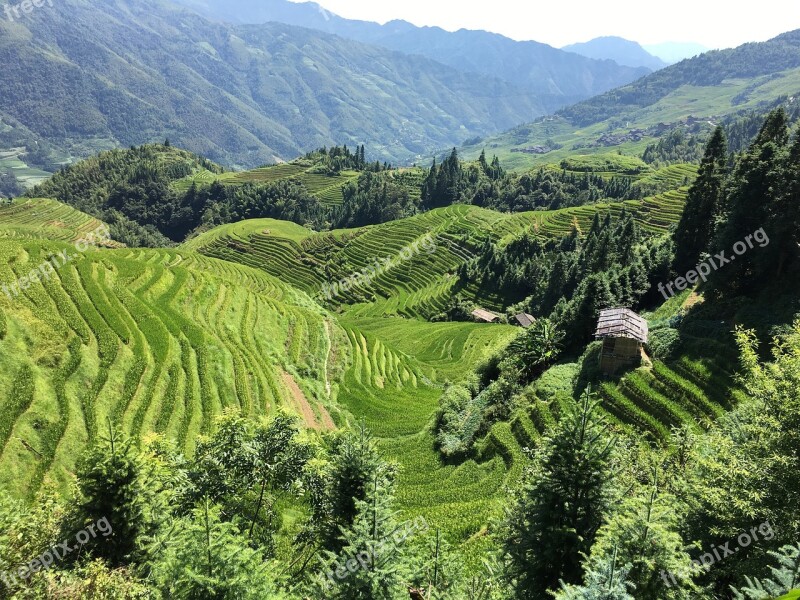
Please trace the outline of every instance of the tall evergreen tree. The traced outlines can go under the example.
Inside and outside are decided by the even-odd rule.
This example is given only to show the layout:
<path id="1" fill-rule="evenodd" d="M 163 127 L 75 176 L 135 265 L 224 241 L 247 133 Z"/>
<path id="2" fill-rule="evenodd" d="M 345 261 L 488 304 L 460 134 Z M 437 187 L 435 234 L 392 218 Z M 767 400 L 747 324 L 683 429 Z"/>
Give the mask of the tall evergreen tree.
<path id="1" fill-rule="evenodd" d="M 677 273 L 686 273 L 697 265 L 702 253 L 710 251 L 717 220 L 719 216 L 726 173 L 727 155 L 727 144 L 723 128 L 719 126 L 715 130 L 706 146 L 705 153 L 698 172 L 698 176 L 689 191 L 683 214 L 674 234 L 676 252 L 674 264 Z"/>
<path id="2" fill-rule="evenodd" d="M 270 572 L 270 565 L 264 562 L 262 554 L 248 547 L 247 541 L 236 529 L 234 525 L 223 521 L 220 516 L 220 510 L 207 499 L 189 517 L 176 521 L 162 554 L 151 564 L 153 581 L 164 597 L 179 600 L 259 600 L 263 598 L 279 599 L 284 597 L 276 588 Z"/>
<path id="3" fill-rule="evenodd" d="M 604 558 L 598 563 L 591 565 L 587 571 L 584 585 L 563 586 L 562 590 L 555 596 L 556 600 L 634 600 L 634 596 L 630 592 L 635 586 L 628 581 L 628 572 L 631 566 L 622 564 L 616 550 L 612 555 Z M 640 598 L 650 598 L 641 594 Z"/>
<path id="4" fill-rule="evenodd" d="M 580 400 L 569 406 L 555 431 L 545 440 L 534 466 L 526 473 L 522 489 L 512 503 L 505 520 L 503 547 L 508 577 L 513 583 L 517 598 L 524 600 L 539 600 L 546 597 L 548 592 L 557 589 L 561 581 L 569 585 L 579 583 L 582 578 L 582 556 L 588 554 L 608 510 L 611 496 L 612 475 L 610 466 L 613 441 L 599 412 L 599 403 L 587 390 Z"/>
<path id="5" fill-rule="evenodd" d="M 325 472 L 317 493 L 318 497 L 313 500 L 314 515 L 313 519 L 323 548 L 335 553 L 341 550 L 346 541 L 342 536 L 343 532 L 350 530 L 358 515 L 358 503 L 366 500 L 370 487 L 378 477 L 391 481 L 394 475 L 394 469 L 382 460 L 376 448 L 374 441 L 362 422 L 355 432 L 345 434 L 341 439 L 337 440 L 331 452 L 329 468 Z"/>
<path id="6" fill-rule="evenodd" d="M 481 153 L 478 161 L 483 173 L 488 175 L 489 171 L 489 166 L 486 157 L 485 148 Z"/>
<path id="7" fill-rule="evenodd" d="M 624 501 L 619 511 L 611 517 L 601 529 L 589 560 L 590 565 L 602 564 L 614 555 L 619 565 L 628 564 L 627 579 L 635 589 L 637 597 L 653 600 L 692 600 L 698 596 L 699 591 L 693 582 L 693 571 L 690 557 L 684 550 L 685 545 L 678 531 L 683 513 L 679 509 L 680 504 L 675 497 L 659 488 L 658 483 L 654 482 L 649 489 L 633 495 Z"/>
<path id="8" fill-rule="evenodd" d="M 409 532 L 399 524 L 392 506 L 394 497 L 393 482 L 385 473 L 374 471 L 372 480 L 368 484 L 364 498 L 354 500 L 355 515 L 350 526 L 342 526 L 340 534 L 341 548 L 336 552 L 327 551 L 323 562 L 324 576 L 315 582 L 321 597 L 333 600 L 349 600 L 359 598 L 374 600 L 391 600 L 397 597 L 406 564 L 406 543 Z"/>
<path id="9" fill-rule="evenodd" d="M 793 145 L 783 155 L 781 167 L 781 182 L 773 200 L 767 207 L 767 219 L 764 228 L 769 237 L 769 245 L 760 249 L 754 260 L 758 270 L 769 274 L 777 279 L 782 278 L 790 267 L 797 264 L 800 257 L 800 132 L 797 133 Z"/>
<path id="10" fill-rule="evenodd" d="M 767 226 L 770 209 L 784 185 L 783 156 L 788 140 L 787 116 L 782 107 L 769 114 L 756 139 L 745 154 L 738 160 L 728 185 L 725 210 L 723 216 L 724 222 L 715 241 L 715 251 L 725 251 L 728 262 L 712 273 L 711 281 L 716 291 L 723 295 L 735 295 L 758 289 L 764 282 L 765 270 L 759 267 L 760 260 L 755 252 L 746 252 L 739 256 L 733 256 L 732 248 L 738 243 L 742 243 L 757 231 Z"/>
<path id="11" fill-rule="evenodd" d="M 105 518 L 112 532 L 109 536 L 96 536 L 83 548 L 83 552 L 104 559 L 112 566 L 116 567 L 129 564 L 140 557 L 140 551 L 145 537 L 152 533 L 156 526 L 148 501 L 153 489 L 149 484 L 144 463 L 130 440 L 124 440 L 110 427 L 109 437 L 90 449 L 79 465 L 77 476 L 79 495 L 74 514 L 67 527 L 72 529 L 71 535 Z"/>

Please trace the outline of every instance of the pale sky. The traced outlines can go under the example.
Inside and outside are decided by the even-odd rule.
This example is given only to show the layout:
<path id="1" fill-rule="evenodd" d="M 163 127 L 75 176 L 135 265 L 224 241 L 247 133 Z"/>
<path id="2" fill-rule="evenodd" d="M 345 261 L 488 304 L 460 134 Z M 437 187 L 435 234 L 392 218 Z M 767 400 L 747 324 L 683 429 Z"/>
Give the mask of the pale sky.
<path id="1" fill-rule="evenodd" d="M 318 0 L 322 6 L 343 17 L 381 22 L 397 19 L 404 19 L 418 26 L 435 25 L 451 31 L 461 28 L 490 30 L 518 40 L 535 40 L 558 47 L 575 42 L 580 42 L 604 35 L 616 35 L 647 44 L 669 41 L 699 43 L 711 48 L 731 47 L 750 41 L 764 41 L 786 31 L 800 28 L 800 3 L 796 0 L 759 0 L 755 2 L 740 2 L 736 0 L 666 0 L 658 3 L 639 0 L 418 0 Z"/>

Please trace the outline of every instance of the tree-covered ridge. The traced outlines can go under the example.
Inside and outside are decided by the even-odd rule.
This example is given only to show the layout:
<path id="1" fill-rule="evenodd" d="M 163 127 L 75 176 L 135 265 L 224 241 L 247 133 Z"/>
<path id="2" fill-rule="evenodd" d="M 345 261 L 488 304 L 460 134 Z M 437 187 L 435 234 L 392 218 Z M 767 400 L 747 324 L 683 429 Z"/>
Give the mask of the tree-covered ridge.
<path id="1" fill-rule="evenodd" d="M 601 308 L 611 306 L 630 306 L 637 309 L 656 300 L 652 292 L 655 285 L 669 274 L 672 247 L 660 239 L 642 235 L 632 215 L 624 210 L 615 221 L 609 212 L 602 217 L 598 212 L 585 235 L 575 228 L 570 235 L 559 240 L 543 240 L 529 233 L 502 246 L 487 243 L 473 262 L 465 264 L 459 271 L 460 282 L 465 287 L 472 285 L 501 294 L 508 306 L 514 305 L 521 311 L 540 316 L 550 316 L 568 332 L 571 343 L 580 346 L 585 344 L 593 330 L 596 316 Z"/>
<path id="2" fill-rule="evenodd" d="M 336 217 L 332 216 L 334 208 L 342 202 L 349 182 L 357 180 L 360 173 L 379 173 L 392 169 L 389 164 L 367 163 L 364 145 L 351 152 L 346 146 L 319 149 L 292 163 L 245 172 L 230 172 L 204 158 L 173 147 L 168 145 L 147 145 L 102 153 L 96 157 L 63 168 L 50 179 L 29 192 L 28 197 L 52 197 L 96 216 L 111 224 L 114 238 L 131 246 L 162 246 L 181 241 L 197 230 L 247 219 L 270 217 L 309 225 L 318 229 L 326 228 L 326 220 L 334 218 L 344 226 L 355 224 L 359 217 L 338 211 Z M 367 223 L 383 222 L 392 216 L 379 214 L 367 217 Z M 352 194 L 348 193 L 348 207 L 353 207 Z"/>
<path id="3" fill-rule="evenodd" d="M 101 153 L 98 157 L 62 168 L 52 178 L 28 192 L 29 197 L 52 197 L 92 214 L 110 224 L 115 239 L 130 246 L 164 246 L 217 226 L 249 219 L 266 218 L 288 220 L 319 231 L 379 224 L 411 216 L 439 207 L 465 203 L 502 212 L 542 211 L 590 205 L 599 201 L 637 199 L 687 184 L 694 174 L 692 165 L 675 165 L 656 170 L 638 160 L 610 155 L 603 157 L 578 156 L 557 166 L 519 174 L 506 172 L 496 156 L 489 162 L 483 153 L 476 163 L 462 163 L 455 148 L 445 162 L 433 165 L 427 173 L 421 168 L 394 168 L 391 164 L 368 160 L 364 145 L 351 150 L 346 146 L 323 147 L 291 162 L 244 171 L 228 171 L 204 158 L 176 149 L 168 145 L 148 145 Z"/>

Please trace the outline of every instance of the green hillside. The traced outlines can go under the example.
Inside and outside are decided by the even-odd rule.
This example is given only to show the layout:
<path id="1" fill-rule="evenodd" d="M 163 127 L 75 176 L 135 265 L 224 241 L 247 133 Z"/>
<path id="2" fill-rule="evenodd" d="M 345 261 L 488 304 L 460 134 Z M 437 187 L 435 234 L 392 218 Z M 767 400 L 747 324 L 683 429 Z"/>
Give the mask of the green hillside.
<path id="1" fill-rule="evenodd" d="M 658 71 L 635 82 L 508 131 L 470 144 L 465 149 L 466 157 L 476 158 L 483 148 L 498 155 L 505 165 L 517 169 L 557 162 L 576 153 L 587 154 L 616 152 L 640 157 L 647 146 L 670 129 L 679 127 L 690 133 L 706 136 L 714 126 L 727 118 L 755 110 L 760 112 L 780 98 L 785 99 L 787 106 L 800 91 L 800 35 L 796 30 L 764 43 L 745 45 L 734 49 L 710 52 Z"/>
<path id="2" fill-rule="evenodd" d="M 322 147 L 288 163 L 235 172 L 167 142 L 108 151 L 61 170 L 20 199 L 0 201 L 0 471 L 0 597 L 219 600 L 404 600 L 586 600 L 682 600 L 779 596 L 796 587 L 800 449 L 800 132 L 796 131 L 797 107 L 781 99 L 768 114 L 739 115 L 716 128 L 706 144 L 701 133 L 666 128 L 656 139 L 627 140 L 634 152 L 571 148 L 551 138 L 549 157 L 536 168 L 511 172 L 490 152 L 464 162 L 455 150 L 429 168 L 399 168 L 367 158 L 364 145 Z M 709 90 L 721 83 L 686 60 L 660 79 L 662 92 L 677 75 Z M 661 97 L 635 82 L 625 109 L 656 111 Z M 61 539 L 75 540 L 81 555 L 46 566 L 46 553 Z M 791 35 L 771 45 L 775 66 L 794 59 Z M 732 53 L 746 76 L 764 45 Z M 603 112 L 602 98 L 575 110 Z M 737 545 L 724 558 L 710 553 Z"/>
<path id="3" fill-rule="evenodd" d="M 338 143 L 368 144 L 382 161 L 409 161 L 443 147 L 458 145 L 467 137 L 498 132 L 546 111 L 537 94 L 489 75 L 468 74 L 430 59 L 414 57 L 313 30 L 276 23 L 246 26 L 206 19 L 176 4 L 137 0 L 88 4 L 68 0 L 18 19 L 0 21 L 0 57 L 6 81 L 0 96 L 0 151 L 25 146 L 34 166 L 54 172 L 63 161 L 73 162 L 105 150 L 170 140 L 174 143 L 225 164 L 245 168 L 291 160 L 312 148 Z M 632 79 L 627 70 L 611 65 L 609 81 L 601 90 Z M 46 97 L 36 91 L 45 87 L 51 91 Z M 575 99 L 589 97 L 586 90 Z"/>
<path id="4" fill-rule="evenodd" d="M 337 206 L 343 203 L 342 189 L 346 184 L 357 181 L 359 173 L 355 171 L 347 171 L 334 175 L 315 173 L 315 167 L 304 164 L 300 160 L 294 162 L 239 172 L 230 172 L 219 174 L 203 169 L 175 181 L 171 184 L 174 189 L 181 192 L 186 192 L 193 184 L 199 187 L 210 185 L 216 181 L 228 186 L 240 186 L 247 183 L 256 185 L 273 183 L 278 181 L 292 179 L 299 182 L 315 197 L 325 206 Z"/>
<path id="5" fill-rule="evenodd" d="M 45 199 L 18 199 L 11 203 L 0 201 L 0 236 L 12 238 L 36 238 L 62 241 L 67 242 L 77 240 L 83 236 L 98 229 L 102 225 L 101 221 L 57 201 Z"/>
<path id="6" fill-rule="evenodd" d="M 438 522 L 459 540 L 477 533 L 489 517 L 501 488 L 519 473 L 522 446 L 533 444 L 541 431 L 521 412 L 511 430 L 494 429 L 472 464 L 454 468 L 439 464 L 429 429 L 444 382 L 458 380 L 516 334 L 515 328 L 464 323 L 427 323 L 418 317 L 440 311 L 452 291 L 452 275 L 486 238 L 497 241 L 531 230 L 550 237 L 568 234 L 573 222 L 587 228 L 594 211 L 622 208 L 612 205 L 508 215 L 462 205 L 437 210 L 402 221 L 371 227 L 318 234 L 295 224 L 266 219 L 227 225 L 201 235 L 175 250 L 100 249 L 82 254 L 47 281 L 12 301 L 1 295 L 6 371 L 31 377 L 31 396 L 8 422 L 2 458 L 16 493 L 29 495 L 50 478 L 65 486 L 78 449 L 96 437 L 109 418 L 135 437 L 152 430 L 166 433 L 190 452 L 197 433 L 208 430 L 215 414 L 226 407 L 237 406 L 247 413 L 270 412 L 280 405 L 304 416 L 312 428 L 364 419 L 389 454 L 403 463 L 401 506 Z M 100 222 L 54 201 L 29 199 L 1 208 L 5 282 L 27 272 L 51 251 L 65 246 L 42 239 L 75 240 Z M 336 317 L 315 306 L 307 294 L 318 298 L 328 272 L 343 278 L 363 268 L 377 256 L 401 261 L 374 280 L 344 294 L 346 311 Z M 641 212 L 642 223 L 662 232 L 680 210 L 657 217 L 668 205 L 664 199 L 627 203 Z M 437 246 L 403 261 L 401 252 L 431 234 Z M 448 514 L 472 514 L 472 520 L 455 528 Z M 8 399 L 19 392 L 12 379 L 0 393 Z M 289 376 L 297 382 L 305 399 L 294 398 Z M 472 496 L 460 488 L 465 477 L 474 483 Z M 452 492 L 440 482 L 452 479 Z"/>
<path id="7" fill-rule="evenodd" d="M 281 405 L 302 414 L 313 427 L 332 427 L 331 413 L 339 418 L 323 382 L 335 380 L 349 359 L 345 347 L 329 358 L 332 339 L 345 334 L 303 294 L 260 271 L 183 252 L 99 249 L 80 253 L 61 242 L 6 239 L 0 242 L 3 282 L 9 282 L 37 267 L 50 254 L 67 248 L 75 257 L 53 275 L 14 297 L 0 296 L 2 371 L 15 375 L 0 382 L 0 395 L 8 408 L 2 428 L 2 486 L 18 495 L 30 497 L 44 482 L 53 480 L 65 491 L 81 449 L 108 428 L 108 420 L 137 439 L 150 431 L 163 432 L 191 452 L 199 433 L 208 431 L 216 415 L 225 407 L 236 407 L 251 415 L 273 412 Z M 35 227 L 29 219 L 18 219 L 40 236 L 52 232 L 51 216 L 78 227 L 62 237 L 66 240 L 88 230 L 93 220 L 52 201 L 40 201 L 35 212 L 46 220 Z M 17 234 L 19 226 L 2 221 L 2 231 Z M 302 395 L 292 393 L 299 385 Z"/>
<path id="8" fill-rule="evenodd" d="M 319 299 L 324 296 L 326 283 L 341 282 L 370 268 L 376 259 L 392 261 L 388 269 L 380 269 L 375 277 L 342 286 L 332 303 L 355 305 L 350 309 L 360 316 L 403 315 L 409 317 L 429 317 L 441 311 L 453 293 L 454 275 L 459 266 L 473 258 L 485 240 L 501 242 L 528 232 L 547 237 L 567 236 L 575 224 L 586 231 L 596 213 L 618 215 L 624 208 L 632 212 L 643 230 L 660 235 L 679 219 L 685 197 L 685 188 L 638 201 L 603 203 L 554 211 L 535 211 L 508 215 L 471 206 L 459 205 L 438 209 L 404 220 L 365 228 L 317 233 L 292 224 L 267 219 L 241 222 L 214 229 L 187 242 L 184 246 L 207 255 L 263 269 Z M 405 249 L 412 250 L 417 247 L 408 259 L 398 258 Z"/>
<path id="9" fill-rule="evenodd" d="M 458 537 L 475 533 L 488 518 L 492 500 L 506 479 L 503 462 L 474 463 L 474 475 L 494 482 L 488 487 L 476 480 L 471 496 L 454 486 L 450 503 L 432 506 L 429 495 L 441 493 L 441 480 L 455 470 L 439 464 L 427 431 L 443 382 L 471 369 L 514 334 L 513 328 L 443 323 L 433 327 L 418 321 L 342 319 L 323 311 L 302 292 L 259 269 L 204 256 L 193 251 L 207 240 L 265 228 L 291 243 L 303 242 L 312 233 L 287 222 L 247 222 L 213 231 L 178 250 L 99 249 L 79 254 L 52 277 L 12 299 L 0 294 L 2 370 L 16 375 L 0 383 L 0 395 L 9 409 L 2 430 L 2 486 L 18 496 L 31 497 L 43 485 L 52 482 L 66 492 L 80 450 L 108 429 L 108 421 L 136 439 L 156 431 L 178 441 L 179 448 L 191 453 L 199 434 L 206 433 L 221 410 L 235 406 L 247 415 L 270 414 L 282 407 L 301 416 L 310 428 L 324 430 L 363 418 L 390 454 L 405 462 L 404 480 L 416 482 L 403 503 L 404 510 L 426 515 Z M 73 240 L 101 223 L 53 200 L 25 200 L 0 210 L 2 281 L 9 282 L 39 265 L 49 253 L 72 247 L 49 239 Z M 427 351 L 410 348 L 406 340 L 413 329 L 425 330 Z M 453 530 L 449 515 L 470 512 L 474 520 Z M 417 447 L 418 464 L 407 449 Z M 297 282 L 284 269 L 285 280 Z"/>

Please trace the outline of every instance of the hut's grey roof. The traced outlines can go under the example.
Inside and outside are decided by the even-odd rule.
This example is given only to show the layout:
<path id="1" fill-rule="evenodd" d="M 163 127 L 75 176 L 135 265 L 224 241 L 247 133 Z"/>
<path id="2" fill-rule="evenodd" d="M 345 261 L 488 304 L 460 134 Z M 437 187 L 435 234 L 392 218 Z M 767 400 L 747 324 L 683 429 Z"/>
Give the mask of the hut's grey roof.
<path id="1" fill-rule="evenodd" d="M 648 341 L 649 330 L 647 321 L 630 309 L 624 308 L 616 308 L 601 311 L 595 336 L 599 338 L 611 337 L 635 339 L 644 344 Z"/>
<path id="2" fill-rule="evenodd" d="M 500 315 L 491 312 L 480 308 L 476 309 L 471 313 L 476 319 L 491 323 L 499 319 Z"/>
<path id="3" fill-rule="evenodd" d="M 537 320 L 532 315 L 525 313 L 520 313 L 515 315 L 515 318 L 520 325 L 525 328 L 529 327 Z"/>

